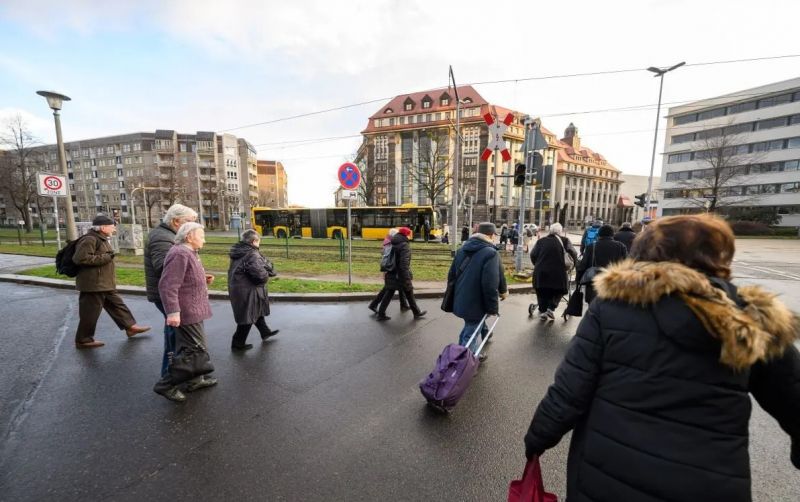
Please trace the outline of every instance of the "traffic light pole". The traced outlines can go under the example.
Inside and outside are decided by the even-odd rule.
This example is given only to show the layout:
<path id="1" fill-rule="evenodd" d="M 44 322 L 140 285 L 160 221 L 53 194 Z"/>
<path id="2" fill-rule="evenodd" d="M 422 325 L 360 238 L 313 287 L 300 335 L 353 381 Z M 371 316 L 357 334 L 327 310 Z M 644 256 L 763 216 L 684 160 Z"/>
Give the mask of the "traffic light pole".
<path id="1" fill-rule="evenodd" d="M 532 159 L 531 144 L 536 135 L 538 128 L 538 122 L 534 121 L 531 128 L 530 119 L 526 119 L 525 122 L 526 129 L 524 143 L 525 164 L 526 170 L 525 182 L 521 188 L 520 195 L 520 208 L 517 232 L 517 245 L 515 251 L 515 273 L 521 273 L 522 269 L 522 261 L 524 249 L 522 234 L 524 225 L 525 207 L 525 193 L 526 189 L 529 185 L 530 176 L 532 176 Z"/>

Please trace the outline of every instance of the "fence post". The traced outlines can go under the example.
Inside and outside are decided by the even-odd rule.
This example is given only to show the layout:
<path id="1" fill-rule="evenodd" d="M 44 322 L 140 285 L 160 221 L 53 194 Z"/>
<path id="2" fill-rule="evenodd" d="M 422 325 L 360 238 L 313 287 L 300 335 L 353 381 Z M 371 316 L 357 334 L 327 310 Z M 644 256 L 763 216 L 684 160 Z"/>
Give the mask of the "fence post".
<path id="1" fill-rule="evenodd" d="M 340 260 L 340 261 L 344 261 L 345 259 L 345 242 L 343 238 L 340 238 L 339 240 Z"/>

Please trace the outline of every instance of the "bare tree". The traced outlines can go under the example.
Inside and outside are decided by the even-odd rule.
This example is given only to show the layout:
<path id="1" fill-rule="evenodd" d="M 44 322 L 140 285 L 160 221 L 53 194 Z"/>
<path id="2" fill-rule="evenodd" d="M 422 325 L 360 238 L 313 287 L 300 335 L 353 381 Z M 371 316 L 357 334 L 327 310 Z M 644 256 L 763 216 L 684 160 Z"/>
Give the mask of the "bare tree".
<path id="1" fill-rule="evenodd" d="M 450 138 L 447 129 L 436 129 L 426 135 L 419 136 L 418 162 L 410 164 L 409 175 L 432 206 L 437 207 L 439 198 L 446 192 L 452 182 L 452 174 L 451 169 L 452 155 L 449 151 Z"/>
<path id="2" fill-rule="evenodd" d="M 37 197 L 36 184 L 36 176 L 41 167 L 35 154 L 34 145 L 41 143 L 28 128 L 27 124 L 19 113 L 5 122 L 0 133 L 0 146 L 7 149 L 4 160 L 0 164 L 0 190 L 7 194 L 12 203 L 24 221 L 28 232 L 32 231 L 33 223 L 30 211 L 31 204 L 35 202 Z"/>
<path id="3" fill-rule="evenodd" d="M 361 182 L 358 188 L 358 197 L 368 206 L 372 206 L 376 205 L 376 192 L 377 178 L 375 170 L 374 161 L 371 167 L 368 161 L 368 153 L 370 147 L 366 138 L 359 147 L 356 153 L 352 157 L 350 161 L 359 166 L 361 173 Z"/>
<path id="4" fill-rule="evenodd" d="M 268 191 L 264 190 L 259 190 L 258 198 L 256 202 L 258 206 L 267 207 L 276 207 L 277 203 L 275 196 Z"/>
<path id="5" fill-rule="evenodd" d="M 695 159 L 700 161 L 704 168 L 692 171 L 688 174 L 689 178 L 680 180 L 677 185 L 683 190 L 684 200 L 696 207 L 705 209 L 709 212 L 724 212 L 725 208 L 735 205 L 749 204 L 761 197 L 756 193 L 743 193 L 743 178 L 748 172 L 748 166 L 763 158 L 763 155 L 749 153 L 747 146 L 742 144 L 743 140 L 742 135 L 738 133 L 735 125 L 729 125 L 716 129 L 699 132 L 703 137 L 701 141 L 701 150 L 695 153 Z"/>

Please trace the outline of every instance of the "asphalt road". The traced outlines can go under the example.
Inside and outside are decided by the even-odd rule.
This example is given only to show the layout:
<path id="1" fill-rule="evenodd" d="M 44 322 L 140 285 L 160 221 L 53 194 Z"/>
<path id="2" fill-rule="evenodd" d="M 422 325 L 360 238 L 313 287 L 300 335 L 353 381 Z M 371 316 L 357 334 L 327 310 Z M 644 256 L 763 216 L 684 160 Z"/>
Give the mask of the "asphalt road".
<path id="1" fill-rule="evenodd" d="M 232 319 L 228 302 L 213 302 L 215 317 L 207 323 L 210 350 L 220 385 L 189 395 L 189 402 L 177 405 L 151 392 L 160 366 L 161 331 L 128 340 L 104 313 L 97 330 L 106 347 L 91 351 L 77 351 L 71 342 L 76 324 L 77 293 L 0 283 L 0 429 L 0 501 L 283 500 L 337 500 L 346 501 L 404 500 L 471 501 L 505 500 L 508 481 L 520 475 L 524 462 L 522 439 L 534 409 L 545 392 L 579 320 L 548 326 L 527 318 L 528 294 L 504 301 L 498 332 L 487 350 L 490 356 L 455 412 L 445 417 L 426 408 L 416 385 L 431 368 L 443 345 L 456 339 L 462 323 L 439 310 L 436 300 L 420 302 L 431 314 L 420 322 L 390 306 L 391 322 L 376 323 L 364 304 L 275 304 L 268 324 L 282 331 L 275 339 L 244 354 L 230 354 Z M 796 501 L 800 496 L 800 477 L 788 461 L 789 440 L 754 403 L 751 448 L 755 501 Z M 564 496 L 567 439 L 543 457 L 544 477 L 550 489 Z M 162 319 L 154 307 L 138 296 L 125 298 L 140 322 L 159 326 Z"/>

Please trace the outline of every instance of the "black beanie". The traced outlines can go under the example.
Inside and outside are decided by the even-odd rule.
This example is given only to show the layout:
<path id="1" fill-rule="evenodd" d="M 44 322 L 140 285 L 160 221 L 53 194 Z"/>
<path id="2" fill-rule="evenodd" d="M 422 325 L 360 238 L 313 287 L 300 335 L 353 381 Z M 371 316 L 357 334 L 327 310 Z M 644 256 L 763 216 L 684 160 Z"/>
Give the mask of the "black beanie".
<path id="1" fill-rule="evenodd" d="M 614 228 L 610 225 L 604 225 L 600 227 L 599 232 L 599 237 L 613 237 L 614 233 Z"/>
<path id="2" fill-rule="evenodd" d="M 93 227 L 94 226 L 111 225 L 115 225 L 115 224 L 114 220 L 113 220 L 107 216 L 102 214 L 98 214 L 94 219 L 92 222 Z"/>

